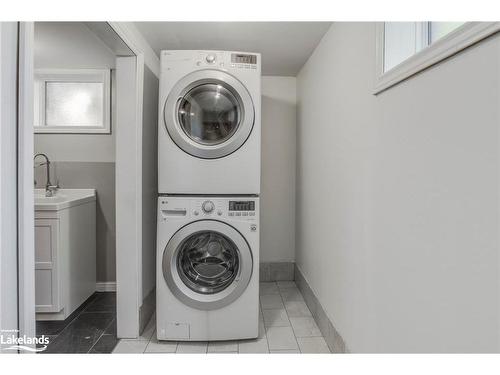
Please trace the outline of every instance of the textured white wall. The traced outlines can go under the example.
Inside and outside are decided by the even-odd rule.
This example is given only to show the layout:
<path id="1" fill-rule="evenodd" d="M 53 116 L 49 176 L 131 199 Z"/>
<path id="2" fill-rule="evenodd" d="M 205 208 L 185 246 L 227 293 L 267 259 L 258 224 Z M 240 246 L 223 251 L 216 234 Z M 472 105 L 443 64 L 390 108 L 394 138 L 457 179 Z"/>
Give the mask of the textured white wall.
<path id="1" fill-rule="evenodd" d="M 352 352 L 499 352 L 498 232 L 499 124 L 500 83 L 499 78 L 500 36 L 494 36 L 376 96 L 372 95 L 375 67 L 375 23 L 334 23 L 298 76 L 297 217 L 297 263 Z"/>
<path id="2" fill-rule="evenodd" d="M 296 121 L 296 77 L 263 76 L 262 81 L 262 154 L 261 202 L 261 262 L 295 261 L 295 197 Z"/>

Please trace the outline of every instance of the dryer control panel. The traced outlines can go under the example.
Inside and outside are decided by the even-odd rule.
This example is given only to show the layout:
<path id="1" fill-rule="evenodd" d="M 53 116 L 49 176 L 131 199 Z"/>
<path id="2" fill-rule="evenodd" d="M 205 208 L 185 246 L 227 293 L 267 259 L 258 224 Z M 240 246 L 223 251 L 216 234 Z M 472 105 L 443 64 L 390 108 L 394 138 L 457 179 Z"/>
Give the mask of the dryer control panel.
<path id="1" fill-rule="evenodd" d="M 191 61 L 196 68 L 214 68 L 224 70 L 231 69 L 238 69 L 256 71 L 260 71 L 260 55 L 255 53 L 219 51 L 162 51 L 162 62 L 168 70 L 179 66 L 180 65 L 186 65 L 186 62 Z"/>
<path id="2" fill-rule="evenodd" d="M 195 64 L 199 67 L 203 66 L 212 67 L 225 68 L 232 67 L 230 68 L 247 69 L 256 70 L 257 68 L 258 57 L 256 54 L 244 53 L 232 53 L 213 51 L 209 51 L 205 52 L 201 51 L 198 54 Z"/>

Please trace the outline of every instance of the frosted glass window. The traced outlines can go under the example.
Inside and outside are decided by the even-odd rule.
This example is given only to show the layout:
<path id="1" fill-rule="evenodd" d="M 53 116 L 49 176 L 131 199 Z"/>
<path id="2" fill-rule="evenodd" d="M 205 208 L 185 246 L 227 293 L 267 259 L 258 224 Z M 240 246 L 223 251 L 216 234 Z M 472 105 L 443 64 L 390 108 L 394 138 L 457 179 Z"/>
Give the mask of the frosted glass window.
<path id="1" fill-rule="evenodd" d="M 46 82 L 45 106 L 46 110 L 46 115 L 45 122 L 46 126 L 89 126 L 94 127 L 103 126 L 103 116 L 104 112 L 103 103 L 103 95 L 104 87 L 103 83 L 95 82 Z"/>
<path id="2" fill-rule="evenodd" d="M 453 31 L 464 24 L 466 22 L 430 22 L 430 43 L 433 43 L 439 39 Z"/>
<path id="3" fill-rule="evenodd" d="M 37 69 L 35 73 L 34 102 L 34 129 L 36 133 L 68 133 L 111 134 L 111 71 L 107 69 Z"/>

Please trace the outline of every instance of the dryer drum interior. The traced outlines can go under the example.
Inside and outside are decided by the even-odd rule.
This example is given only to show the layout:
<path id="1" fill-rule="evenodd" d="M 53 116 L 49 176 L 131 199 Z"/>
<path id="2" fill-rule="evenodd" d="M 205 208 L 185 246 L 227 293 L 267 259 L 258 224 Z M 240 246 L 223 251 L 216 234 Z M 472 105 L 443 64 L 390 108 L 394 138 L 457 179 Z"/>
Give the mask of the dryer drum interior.
<path id="1" fill-rule="evenodd" d="M 165 126 L 170 137 L 177 146 L 190 155 L 205 159 L 214 159 L 227 156 L 239 149 L 246 141 L 251 134 L 255 118 L 255 108 L 248 89 L 236 77 L 222 71 L 212 70 L 199 70 L 185 76 L 176 83 L 167 96 L 163 111 Z"/>
<path id="2" fill-rule="evenodd" d="M 242 111 L 239 96 L 228 86 L 222 82 L 215 82 L 198 85 L 190 90 L 179 100 L 178 109 L 178 120 L 185 134 L 195 142 L 206 145 L 216 145 L 224 142 L 233 136 L 240 124 Z"/>

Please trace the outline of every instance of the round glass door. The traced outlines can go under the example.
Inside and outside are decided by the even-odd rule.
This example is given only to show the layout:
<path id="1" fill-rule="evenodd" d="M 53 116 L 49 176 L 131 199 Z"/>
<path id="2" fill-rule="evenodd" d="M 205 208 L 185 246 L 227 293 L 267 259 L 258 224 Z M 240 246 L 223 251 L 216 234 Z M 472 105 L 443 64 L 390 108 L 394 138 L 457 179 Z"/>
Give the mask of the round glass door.
<path id="1" fill-rule="evenodd" d="M 245 290 L 250 280 L 253 270 L 253 259 L 249 245 L 242 235 L 230 225 L 214 220 L 201 220 L 189 224 L 178 230 L 172 237 L 164 250 L 162 262 L 163 276 L 171 292 L 180 300 L 187 305 L 202 310 L 209 310 L 221 308 L 236 300 Z"/>
<path id="2" fill-rule="evenodd" d="M 165 102 L 164 113 L 164 118 L 166 129 L 171 138 L 177 146 L 187 153 L 193 156 L 206 159 L 220 158 L 230 154 L 242 146 L 251 134 L 255 117 L 255 111 L 252 99 L 246 87 L 235 77 L 225 72 L 216 70 L 199 70 L 184 77 L 172 88 Z"/>
<path id="3" fill-rule="evenodd" d="M 241 106 L 235 94 L 223 83 L 209 83 L 197 86 L 187 92 L 179 102 L 178 113 L 178 119 L 182 129 L 188 137 L 198 143 L 206 145 L 216 145 L 224 142 L 230 138 L 236 132 L 240 122 Z"/>
<path id="4" fill-rule="evenodd" d="M 181 279 L 187 287 L 196 292 L 206 294 L 210 294 L 217 293 L 223 290 L 231 284 L 237 276 L 239 271 L 240 257 L 239 252 L 235 244 L 226 236 L 217 232 L 204 231 L 191 234 L 179 247 L 179 253 L 177 257 L 177 270 Z"/>

